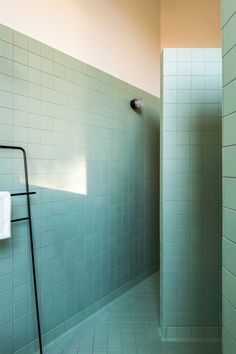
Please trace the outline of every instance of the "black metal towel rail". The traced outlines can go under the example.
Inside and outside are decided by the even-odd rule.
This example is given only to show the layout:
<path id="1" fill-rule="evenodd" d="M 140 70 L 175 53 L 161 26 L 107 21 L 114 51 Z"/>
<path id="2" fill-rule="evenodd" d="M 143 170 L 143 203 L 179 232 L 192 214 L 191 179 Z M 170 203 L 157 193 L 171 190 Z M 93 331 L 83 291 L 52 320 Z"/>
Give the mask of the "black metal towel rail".
<path id="1" fill-rule="evenodd" d="M 37 193 L 35 192 L 28 192 L 30 193 L 24 192 L 20 192 L 22 193 L 11 193 L 11 196 L 17 196 L 32 195 Z M 24 218 L 12 219 L 11 222 L 16 222 L 20 221 L 29 220 L 29 217 L 22 217 Z"/>
<path id="2" fill-rule="evenodd" d="M 11 196 L 16 196 L 29 195 L 36 194 L 36 192 L 30 192 L 28 193 L 24 192 L 22 193 L 11 193 Z"/>
<path id="3" fill-rule="evenodd" d="M 30 195 L 35 194 L 37 193 L 35 192 L 30 192 L 29 189 L 28 172 L 26 152 L 25 151 L 22 147 L 2 145 L 0 145 L 0 149 L 5 149 L 18 150 L 22 152 L 23 154 L 24 167 L 25 183 L 26 190 L 25 192 L 15 193 L 11 193 L 12 198 L 13 197 L 18 196 L 23 196 L 25 195 L 27 199 L 27 209 L 28 215 L 25 217 L 11 220 L 11 222 L 15 222 L 28 220 L 29 225 L 30 245 L 32 265 L 33 281 L 36 310 L 37 324 L 39 343 L 40 354 L 43 354 L 42 343 L 41 328 L 39 310 L 38 293 L 37 288 L 36 271 L 35 262 L 34 249 L 34 245 L 32 227 L 31 212 L 30 199 Z"/>

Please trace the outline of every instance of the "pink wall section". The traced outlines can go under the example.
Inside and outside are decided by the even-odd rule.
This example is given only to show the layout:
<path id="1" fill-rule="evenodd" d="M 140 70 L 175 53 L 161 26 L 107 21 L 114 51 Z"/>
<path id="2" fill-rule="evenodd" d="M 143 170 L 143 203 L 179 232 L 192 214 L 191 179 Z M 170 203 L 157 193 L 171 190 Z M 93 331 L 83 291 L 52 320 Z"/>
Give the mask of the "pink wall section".
<path id="1" fill-rule="evenodd" d="M 146 91 L 159 97 L 160 57 L 160 0 L 40 0 L 0 0 L 0 23 L 12 28 L 76 58 Z"/>
<path id="2" fill-rule="evenodd" d="M 220 24 L 220 0 L 86 0 L 23 0 L 19 1 L 13 0 L 0 0 L 0 23 L 1 23 L 51 46 L 129 83 L 157 96 L 160 96 L 160 56 L 161 48 L 175 47 L 221 47 Z"/>
<path id="3" fill-rule="evenodd" d="M 221 7 L 220 0 L 161 0 L 161 44 L 162 48 L 179 47 L 221 47 L 220 17 Z"/>

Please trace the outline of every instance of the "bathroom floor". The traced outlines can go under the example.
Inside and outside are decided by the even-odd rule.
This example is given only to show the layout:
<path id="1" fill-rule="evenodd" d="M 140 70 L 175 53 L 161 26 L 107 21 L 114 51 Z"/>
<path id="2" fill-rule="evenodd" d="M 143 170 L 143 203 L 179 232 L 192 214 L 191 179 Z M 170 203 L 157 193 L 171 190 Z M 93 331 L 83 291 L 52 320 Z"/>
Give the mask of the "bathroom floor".
<path id="1" fill-rule="evenodd" d="M 161 341 L 158 329 L 159 327 L 159 305 L 158 276 L 155 274 L 145 280 L 99 311 L 48 347 L 44 351 L 45 354 L 77 354 L 90 354 L 94 353 L 99 354 L 220 354 L 221 350 L 219 345 L 215 343 L 169 343 Z"/>

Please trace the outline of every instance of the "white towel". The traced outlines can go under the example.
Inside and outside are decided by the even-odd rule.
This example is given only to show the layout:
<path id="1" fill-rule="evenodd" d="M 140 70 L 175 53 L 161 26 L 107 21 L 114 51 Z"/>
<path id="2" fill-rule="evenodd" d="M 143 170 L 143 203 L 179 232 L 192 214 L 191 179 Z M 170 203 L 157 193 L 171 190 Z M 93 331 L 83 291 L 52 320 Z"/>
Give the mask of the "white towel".
<path id="1" fill-rule="evenodd" d="M 10 238 L 11 234 L 11 197 L 9 192 L 0 192 L 0 240 L 3 239 Z"/>

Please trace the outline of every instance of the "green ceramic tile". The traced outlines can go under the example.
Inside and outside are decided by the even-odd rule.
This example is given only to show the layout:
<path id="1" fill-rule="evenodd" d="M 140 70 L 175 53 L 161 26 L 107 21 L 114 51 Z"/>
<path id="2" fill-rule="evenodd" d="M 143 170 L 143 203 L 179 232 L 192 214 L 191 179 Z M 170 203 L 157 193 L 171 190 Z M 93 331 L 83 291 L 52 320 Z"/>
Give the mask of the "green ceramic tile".
<path id="1" fill-rule="evenodd" d="M 27 95 L 28 91 L 27 82 L 24 80 L 16 78 L 13 78 L 13 92 L 18 95 L 28 96 Z"/>
<path id="2" fill-rule="evenodd" d="M 235 197 L 236 195 L 236 186 L 235 179 L 229 178 L 223 178 L 223 206 L 229 208 L 236 209 Z"/>
<path id="3" fill-rule="evenodd" d="M 223 138 L 222 136 L 223 142 L 223 146 L 232 145 L 235 143 L 235 138 L 233 133 L 235 124 L 236 124 L 236 113 L 233 113 L 228 116 L 223 118 Z"/>
<path id="4" fill-rule="evenodd" d="M 205 61 L 201 61 L 197 62 L 193 62 L 192 65 L 192 69 L 191 67 L 192 73 L 192 75 L 197 76 L 206 74 L 205 73 L 205 65 L 207 65 L 203 62 Z M 199 87 L 198 88 L 199 90 Z"/>
<path id="5" fill-rule="evenodd" d="M 204 60 L 205 60 L 205 49 L 201 48 L 192 48 L 191 51 L 191 60 L 194 61 L 200 62 Z"/>
<path id="6" fill-rule="evenodd" d="M 177 84 L 178 82 L 176 76 L 167 76 L 167 77 L 164 84 L 165 84 L 165 89 L 175 89 L 177 88 Z"/>
<path id="7" fill-rule="evenodd" d="M 234 30 L 236 26 L 236 16 L 233 16 L 223 29 L 222 33 L 223 39 L 223 43 L 222 41 L 223 47 L 223 55 L 227 54 L 232 48 L 234 46 L 235 42 L 234 34 Z"/>
<path id="8" fill-rule="evenodd" d="M 189 90 L 179 89 L 177 92 L 177 102 L 179 103 L 183 103 L 185 104 L 190 103 L 191 92 Z"/>
<path id="9" fill-rule="evenodd" d="M 53 61 L 49 59 L 45 58 L 42 58 L 42 71 L 50 74 L 53 74 Z"/>
<path id="10" fill-rule="evenodd" d="M 8 338 L 8 340 L 0 344 L 0 348 L 2 352 L 8 353 L 13 352 L 14 348 L 13 350 L 13 343 L 10 338 L 9 340 Z"/>
<path id="11" fill-rule="evenodd" d="M 28 61 L 28 54 L 27 50 L 24 49 L 16 46 L 14 48 L 14 61 L 18 62 L 22 64 L 27 65 Z"/>
<path id="12" fill-rule="evenodd" d="M 50 47 L 44 44 L 42 46 L 42 57 L 52 60 L 53 60 L 53 48 Z"/>
<path id="13" fill-rule="evenodd" d="M 205 69 L 205 74 L 208 75 L 217 75 L 221 74 L 221 64 L 220 62 L 210 61 L 211 62 L 206 62 Z M 221 58 L 220 59 L 221 61 Z"/>
<path id="14" fill-rule="evenodd" d="M 223 208 L 223 235 L 231 241 L 236 243 L 236 239 L 234 231 L 235 230 L 236 216 L 235 212 L 234 211 L 229 209 Z"/>
<path id="15" fill-rule="evenodd" d="M 7 27 L 2 24 L 0 24 L 0 39 L 5 41 L 8 42 L 12 43 L 13 41 L 13 30 L 8 27 Z"/>
<path id="16" fill-rule="evenodd" d="M 13 292 L 11 288 L 10 290 L 2 292 L 0 295 L 1 302 L 0 304 L 0 308 L 3 309 L 8 307 L 12 305 L 13 303 Z"/>
<path id="17" fill-rule="evenodd" d="M 0 106 L 3 107 L 8 108 L 12 108 L 13 104 L 13 96 L 11 92 L 9 92 L 1 91 L 0 94 Z"/>
<path id="18" fill-rule="evenodd" d="M 176 75 L 177 73 L 177 65 L 174 61 L 173 63 L 171 62 L 165 62 L 163 70 L 164 70 L 164 74 L 167 75 Z"/>
<path id="19" fill-rule="evenodd" d="M 236 346 L 236 342 L 226 330 L 226 329 L 223 328 L 222 334 L 223 340 L 223 353 L 227 353 L 232 354 L 235 352 Z"/>
<path id="20" fill-rule="evenodd" d="M 223 300 L 223 320 L 224 326 L 225 328 L 235 341 L 236 337 L 236 325 L 235 321 L 236 317 L 236 312 L 235 314 L 236 309 L 226 300 Z"/>
<path id="21" fill-rule="evenodd" d="M 28 78 L 29 82 L 33 82 L 37 84 L 41 84 L 42 75 L 41 71 L 38 70 L 30 67 L 29 69 L 28 67 Z"/>
<path id="22" fill-rule="evenodd" d="M 14 73 L 14 77 L 19 79 L 24 80 L 26 81 L 27 79 L 27 66 L 16 62 L 15 61 L 13 65 Z"/>
<path id="23" fill-rule="evenodd" d="M 18 110 L 27 111 L 27 97 L 21 96 L 23 95 L 14 94 L 13 99 L 14 97 L 14 109 Z"/>
<path id="24" fill-rule="evenodd" d="M 177 64 L 177 71 L 178 75 L 190 75 L 191 73 L 191 62 L 186 60 L 187 61 L 178 61 Z"/>
<path id="25" fill-rule="evenodd" d="M 0 57 L 0 72 L 6 75 L 8 75 L 12 76 L 13 74 L 13 63 L 12 61 L 2 57 Z"/>
<path id="26" fill-rule="evenodd" d="M 13 46 L 12 44 L 7 42 L 3 40 L 0 40 L 0 56 L 11 60 L 13 59 Z"/>
<path id="27" fill-rule="evenodd" d="M 41 55 L 41 50 L 42 44 L 38 41 L 32 38 L 28 38 L 28 47 L 29 51 L 38 55 Z"/>
<path id="28" fill-rule="evenodd" d="M 61 78 L 64 78 L 65 76 L 65 67 L 63 65 L 56 63 L 54 63 L 53 68 L 53 73 L 56 77 L 57 76 Z"/>
<path id="29" fill-rule="evenodd" d="M 223 158 L 222 156 L 223 162 L 223 176 L 226 177 L 236 177 L 236 170 L 234 166 L 234 164 L 232 164 L 232 161 L 234 161 L 236 154 L 236 149 L 234 146 L 230 146 L 228 147 L 223 149 Z"/>
<path id="30" fill-rule="evenodd" d="M 161 174 L 163 171 L 161 217 L 162 226 L 161 248 L 163 257 L 161 261 L 164 266 L 162 277 L 165 294 L 170 290 L 166 285 L 167 274 L 166 269 L 170 273 L 177 269 L 176 277 L 183 285 L 176 294 L 172 291 L 179 306 L 183 297 L 185 305 L 192 296 L 203 297 L 203 290 L 201 284 L 205 276 L 204 272 L 202 251 L 205 247 L 204 236 L 205 223 L 200 221 L 207 209 L 215 210 L 215 222 L 218 226 L 220 210 L 215 207 L 217 191 L 215 188 L 214 194 L 208 189 L 203 188 L 204 184 L 208 185 L 208 180 L 212 179 L 211 174 L 219 173 L 220 161 L 219 156 L 214 152 L 219 144 L 217 127 L 213 130 L 213 118 L 219 119 L 220 89 L 219 81 L 220 55 L 220 50 L 196 49 L 194 55 L 193 64 L 191 61 L 192 49 L 179 50 L 180 55 L 178 59 L 172 59 L 170 69 L 177 65 L 178 69 L 177 86 L 177 96 L 178 104 L 174 105 L 175 96 L 171 97 L 170 93 L 174 93 L 168 88 L 175 88 L 175 81 L 171 82 L 167 66 L 167 71 L 163 70 L 161 82 L 165 99 L 163 105 L 161 128 L 165 127 L 168 131 L 161 132 L 162 149 Z M 202 307 L 202 302 L 197 301 L 194 312 L 188 314 L 173 307 L 169 315 L 164 315 L 167 310 L 164 304 L 162 321 L 168 325 L 180 328 L 180 336 L 185 337 L 183 326 L 198 326 L 202 323 L 210 325 L 219 322 L 219 316 L 214 316 L 213 306 L 208 303 L 209 310 L 205 317 Z M 169 243 L 173 234 L 168 229 L 168 217 L 178 216 L 176 245 Z M 211 257 L 218 265 L 219 261 L 218 245 L 207 244 L 204 257 Z M 210 272 L 211 265 L 208 261 L 209 270 L 207 274 L 209 282 L 214 281 L 216 273 Z M 163 56 L 170 59 L 172 50 L 166 49 Z M 207 175 L 205 182 L 202 173 L 204 169 Z M 173 259 L 167 261 L 166 255 L 172 255 Z M 214 233 L 219 238 L 219 228 Z M 191 278 L 193 282 L 192 291 L 190 286 Z M 178 188 L 176 192 L 172 193 L 174 187 Z M 186 268 L 192 269 L 186 274 Z M 188 327 L 185 327 L 187 331 L 192 335 Z M 195 309 L 199 309 L 198 316 Z M 189 255 L 195 256 L 192 260 Z M 172 106 L 167 102 L 173 102 Z M 174 245 L 177 249 L 176 255 Z M 218 281 L 216 286 L 220 287 Z M 215 125 L 219 121 L 214 121 Z M 209 148 L 205 149 L 206 144 Z"/>
<path id="31" fill-rule="evenodd" d="M 235 303 L 236 295 L 236 289 L 235 278 L 233 274 L 227 270 L 225 269 L 223 269 L 223 281 L 222 285 L 223 289 L 223 295 L 235 308 L 236 301 Z"/>
<path id="32" fill-rule="evenodd" d="M 205 76 L 203 75 L 196 75 L 192 77 L 191 83 L 191 87 L 192 89 L 196 89 L 200 90 L 204 89 L 205 85 Z"/>
<path id="33" fill-rule="evenodd" d="M 176 48 L 172 48 L 167 50 L 166 50 L 162 52 L 163 59 L 163 63 L 165 62 L 172 61 L 176 62 L 178 55 L 178 49 Z"/>
<path id="34" fill-rule="evenodd" d="M 223 266 L 232 273 L 234 274 L 234 276 L 236 275 L 234 263 L 234 259 L 236 251 L 236 245 L 230 241 L 226 239 L 223 239 Z"/>
<path id="35" fill-rule="evenodd" d="M 65 61 L 65 54 L 57 50 L 54 50 L 53 53 L 53 57 L 55 62 L 59 64 L 64 65 Z"/>
<path id="36" fill-rule="evenodd" d="M 29 52 L 28 56 L 29 66 L 35 68 L 33 69 L 41 70 L 42 60 L 42 58 L 38 55 L 34 53 Z"/>
<path id="37" fill-rule="evenodd" d="M 6 91 L 12 91 L 13 87 L 13 82 L 12 77 L 8 76 L 9 75 L 0 74 L 0 89 Z"/>
<path id="38" fill-rule="evenodd" d="M 235 13 L 236 11 L 236 5 L 234 1 L 232 0 L 223 0 L 222 5 L 222 26 L 226 26 L 225 25 Z"/>
<path id="39" fill-rule="evenodd" d="M 234 64 L 235 63 L 236 51 L 235 46 L 223 59 L 223 85 L 227 85 L 228 84 L 233 80 L 234 80 L 236 76 L 236 72 Z"/>
<path id="40" fill-rule="evenodd" d="M 37 196 L 32 196 L 34 237 L 37 250 L 37 272 L 44 313 L 42 327 L 48 341 L 64 333 L 65 329 L 75 324 L 74 318 L 80 320 L 103 305 L 122 290 L 125 284 L 129 287 L 143 274 L 151 271 L 157 264 L 156 252 L 158 227 L 155 216 L 158 211 L 158 203 L 153 198 L 153 193 L 145 193 L 158 186 L 158 171 L 149 167 L 155 165 L 156 157 L 150 155 L 150 147 L 158 149 L 157 133 L 159 129 L 158 123 L 159 102 L 156 98 L 114 78 L 23 35 L 14 32 L 14 51 L 11 46 L 13 31 L 4 29 L 1 33 L 6 58 L 0 57 L 0 70 L 3 75 L 14 76 L 14 93 L 1 91 L 0 104 L 2 113 L 0 134 L 2 140 L 23 145 L 27 150 L 30 161 L 30 181 L 32 189 L 37 190 Z M 0 301 L 3 311 L 14 303 L 15 321 L 15 334 L 13 350 L 24 353 L 25 345 L 36 336 L 34 306 L 29 261 L 28 232 L 20 225 L 14 229 L 14 239 L 24 239 L 24 243 L 14 242 L 14 263 L 4 261 L 1 267 L 2 275 Z M 133 122 L 127 103 L 131 95 L 144 97 L 147 110 Z M 176 118 L 176 111 L 183 118 L 190 118 L 190 105 L 169 105 L 163 108 L 169 118 Z M 1 176 L 1 187 L 17 186 L 22 189 L 22 181 L 11 175 Z M 183 176 L 172 176 L 168 173 L 165 177 L 166 185 L 177 186 Z M 190 204 L 185 202 L 185 191 L 178 190 L 181 203 L 179 210 L 185 214 Z M 145 317 L 148 323 L 135 323 L 134 327 L 143 331 L 154 318 L 149 312 Z M 138 221 L 143 220 L 148 209 L 150 214 L 147 230 L 143 230 Z M 140 209 L 138 214 L 133 213 L 133 204 L 142 205 L 144 194 L 148 208 Z M 177 269 L 177 260 L 169 259 L 165 266 L 171 272 Z M 165 136 L 171 147 L 176 146 L 176 133 Z M 7 354 L 12 351 L 7 338 L 0 350 Z M 177 290 L 170 286 L 164 290 L 172 300 Z M 171 203 L 164 206 L 176 216 L 176 205 Z M 178 261 L 178 267 L 189 266 L 189 258 Z M 82 193 L 75 188 L 79 177 L 84 188 Z M 167 68 L 171 74 L 177 70 L 176 62 Z M 11 336 L 11 327 L 4 326 L 4 335 Z M 185 153 L 179 150 L 178 158 L 186 159 Z M 137 172 L 140 165 L 145 167 L 145 174 Z M 138 344 L 140 350 L 147 350 L 144 342 Z M 138 138 L 143 141 L 141 149 L 137 149 Z M 114 109 L 115 97 L 119 97 L 118 106 Z M 125 321 L 121 327 L 127 332 L 128 325 Z M 55 63 L 54 67 L 56 76 L 52 73 L 52 58 Z M 190 50 L 182 50 L 179 54 L 184 56 Z M 169 250 L 171 255 L 176 252 L 172 245 Z M 114 343 L 111 349 L 118 349 L 119 344 Z M 176 54 L 178 50 L 173 50 L 169 60 Z M 113 326 L 120 329 L 120 323 L 115 322 Z M 168 225 L 175 225 L 170 216 Z M 10 276 L 14 272 L 15 279 L 13 284 Z M 142 314 L 137 314 L 137 319 L 142 320 Z M 12 58 L 13 52 L 15 61 L 13 70 Z M 29 281 L 25 283 L 26 269 Z M 183 182 L 189 183 L 190 179 L 186 177 Z M 13 249 L 7 246 L 6 254 Z M 106 148 L 101 152 L 102 142 Z M 25 50 L 29 50 L 27 61 Z M 74 73 L 65 70 L 64 65 Z M 186 79 L 184 90 L 189 83 Z M 15 170 L 19 164 L 14 162 Z M 145 250 L 142 258 L 138 256 Z M 135 193 L 138 185 L 139 194 Z M 19 211 L 19 204 L 14 210 Z M 86 281 L 85 274 L 91 281 Z M 91 324 L 97 323 L 95 318 Z M 90 248 L 91 243 L 96 247 Z"/>
<path id="41" fill-rule="evenodd" d="M 18 32 L 14 31 L 14 43 L 15 47 L 14 48 L 18 47 L 22 48 L 26 50 L 28 50 L 28 37 Z"/>

